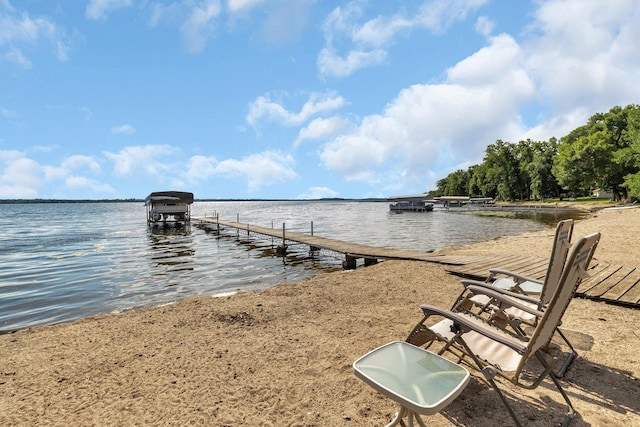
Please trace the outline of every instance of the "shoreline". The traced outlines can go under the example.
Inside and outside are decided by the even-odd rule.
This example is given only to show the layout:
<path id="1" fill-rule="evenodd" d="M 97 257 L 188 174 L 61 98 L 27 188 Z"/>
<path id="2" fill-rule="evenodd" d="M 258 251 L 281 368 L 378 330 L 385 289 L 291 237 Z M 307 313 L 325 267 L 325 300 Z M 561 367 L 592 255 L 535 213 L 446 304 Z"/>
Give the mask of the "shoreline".
<path id="1" fill-rule="evenodd" d="M 237 293 L 231 296 L 190 298 L 169 305 L 89 317 L 74 322 L 30 328 L 0 336 L 0 409 L 0 425 L 64 424 L 163 425 L 360 426 L 383 425 L 390 421 L 397 409 L 391 400 L 381 396 L 355 377 L 350 366 L 356 358 L 387 342 L 404 338 L 420 318 L 419 304 L 426 303 L 448 308 L 460 291 L 459 278 L 448 274 L 441 265 L 414 261 L 387 261 L 364 268 L 320 274 L 306 281 L 280 284 L 268 289 Z M 579 414 L 571 425 L 640 425 L 640 404 L 637 400 L 640 371 L 640 358 L 637 352 L 639 310 L 574 298 L 563 320 L 563 329 L 581 354 L 563 381 Z M 640 233 L 640 209 L 601 210 L 575 223 L 574 238 L 601 230 L 603 237 L 594 257 L 626 266 L 640 266 L 640 252 L 628 239 Z M 495 393 L 472 371 L 473 378 L 463 393 L 443 412 L 424 418 L 429 426 L 494 426 L 496 418 L 510 419 Z M 531 426 L 547 426 L 563 418 L 562 399 L 547 380 L 535 390 L 525 390 L 502 382 L 519 415 Z M 531 255 L 547 257 L 553 234 L 547 230 L 470 245 L 442 249 L 441 254 L 480 255 L 525 251 Z"/>

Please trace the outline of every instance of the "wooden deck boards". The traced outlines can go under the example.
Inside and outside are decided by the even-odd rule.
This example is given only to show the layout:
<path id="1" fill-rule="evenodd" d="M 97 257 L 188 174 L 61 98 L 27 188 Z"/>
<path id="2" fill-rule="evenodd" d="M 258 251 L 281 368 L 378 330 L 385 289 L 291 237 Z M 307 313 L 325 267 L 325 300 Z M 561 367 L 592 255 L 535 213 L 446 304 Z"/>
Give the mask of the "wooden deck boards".
<path id="1" fill-rule="evenodd" d="M 285 244 L 298 243 L 343 254 L 353 258 L 411 260 L 442 263 L 451 274 L 485 281 L 489 275 L 489 269 L 493 268 L 514 271 L 539 280 L 543 279 L 546 272 L 548 259 L 519 255 L 487 256 L 451 256 L 415 251 L 363 245 L 301 233 L 285 231 L 284 240 Z M 589 269 L 590 277 L 582 282 L 576 292 L 576 296 L 640 309 L 640 268 L 603 263 L 594 258 Z M 271 237 L 283 243 L 283 231 L 281 230 L 223 220 L 211 217 L 191 218 L 204 223 L 214 224 L 239 230 Z"/>

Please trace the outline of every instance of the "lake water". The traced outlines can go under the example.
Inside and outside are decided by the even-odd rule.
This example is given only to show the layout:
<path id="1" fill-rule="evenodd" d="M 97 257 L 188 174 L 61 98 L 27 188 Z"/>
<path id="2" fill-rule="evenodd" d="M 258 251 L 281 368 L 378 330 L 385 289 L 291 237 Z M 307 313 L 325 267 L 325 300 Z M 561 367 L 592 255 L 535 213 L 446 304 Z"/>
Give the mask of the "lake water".
<path id="1" fill-rule="evenodd" d="M 291 246 L 286 257 L 277 257 L 269 239 L 236 234 L 236 230 L 227 230 L 218 235 L 195 222 L 183 227 L 147 227 L 145 205 L 140 202 L 121 203 L 58 203 L 0 204 L 0 333 L 31 326 L 69 321 L 94 314 L 120 311 L 169 303 L 190 296 L 224 294 L 241 290 L 256 290 L 284 282 L 303 280 L 323 272 L 341 268 L 342 259 L 338 254 L 321 252 L 311 255 L 307 246 Z M 558 220 L 568 216 L 576 217 L 576 212 L 560 213 L 561 217 L 540 213 L 508 213 L 498 216 L 487 216 L 467 211 L 437 211 L 426 213 L 391 213 L 387 203 L 346 201 L 256 202 L 195 202 L 192 207 L 192 216 L 212 216 L 216 213 L 223 219 L 281 229 L 284 222 L 287 230 L 310 234 L 312 221 L 314 235 L 370 245 L 427 251 L 553 227 Z"/>

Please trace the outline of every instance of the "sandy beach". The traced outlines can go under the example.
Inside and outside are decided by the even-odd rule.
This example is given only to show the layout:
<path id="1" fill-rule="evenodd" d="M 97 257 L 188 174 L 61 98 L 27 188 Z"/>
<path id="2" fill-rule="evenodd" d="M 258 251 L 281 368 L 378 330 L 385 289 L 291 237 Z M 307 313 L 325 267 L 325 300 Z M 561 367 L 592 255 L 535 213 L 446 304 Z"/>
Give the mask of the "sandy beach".
<path id="1" fill-rule="evenodd" d="M 323 274 L 301 283 L 285 283 L 269 289 L 218 298 L 204 297 L 190 299 L 166 306 L 88 318 L 70 323 L 32 328 L 0 336 L 0 425 L 87 425 L 324 426 L 384 426 L 397 412 L 397 406 L 354 376 L 351 365 L 356 358 L 389 341 L 403 340 L 422 315 L 418 307 L 422 302 L 449 308 L 461 290 L 459 278 L 447 273 L 441 265 L 421 262 L 387 261 L 366 268 Z M 640 425 L 640 310 L 575 298 L 564 316 L 563 329 L 581 354 L 562 381 L 579 414 L 571 426 Z M 640 250 L 635 241 L 640 234 L 640 209 L 602 210 L 575 224 L 574 239 L 598 230 L 603 236 L 594 258 L 623 265 L 640 267 Z M 431 426 L 485 426 L 512 425 L 508 414 L 495 393 L 475 371 L 472 380 L 456 401 L 439 414 L 423 418 Z M 549 426 L 563 420 L 565 402 L 548 379 L 538 389 L 526 390 L 501 382 L 522 421 L 529 426 Z M 440 251 L 447 254 L 476 255 L 522 253 L 548 258 L 554 230 L 550 230 Z"/>

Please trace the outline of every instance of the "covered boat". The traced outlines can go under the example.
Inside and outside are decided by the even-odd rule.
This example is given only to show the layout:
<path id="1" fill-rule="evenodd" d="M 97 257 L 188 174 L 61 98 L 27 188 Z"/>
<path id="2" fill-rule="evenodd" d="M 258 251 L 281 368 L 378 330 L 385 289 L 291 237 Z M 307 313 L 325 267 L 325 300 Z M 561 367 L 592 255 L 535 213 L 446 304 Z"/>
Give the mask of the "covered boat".
<path id="1" fill-rule="evenodd" d="M 406 211 L 429 212 L 434 210 L 434 201 L 431 195 L 427 193 L 421 193 L 421 194 L 397 196 L 392 196 L 387 199 L 392 202 L 389 207 L 391 211 L 399 212 Z"/>
<path id="2" fill-rule="evenodd" d="M 194 196 L 192 192 L 169 191 L 153 192 L 146 197 L 145 204 L 147 211 L 147 223 L 156 223 L 161 221 L 166 222 L 186 222 L 190 221 L 190 206 L 194 200 Z"/>

